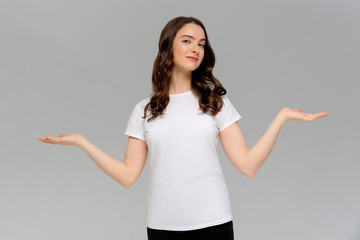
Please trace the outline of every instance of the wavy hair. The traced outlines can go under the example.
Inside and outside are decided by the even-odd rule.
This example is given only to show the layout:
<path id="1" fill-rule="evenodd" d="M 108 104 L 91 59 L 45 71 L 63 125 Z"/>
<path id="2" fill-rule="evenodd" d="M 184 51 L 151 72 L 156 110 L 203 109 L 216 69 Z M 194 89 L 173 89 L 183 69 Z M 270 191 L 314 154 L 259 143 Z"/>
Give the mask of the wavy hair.
<path id="1" fill-rule="evenodd" d="M 199 67 L 192 72 L 192 78 L 191 83 L 193 92 L 199 98 L 199 108 L 205 113 L 215 116 L 220 111 L 224 104 L 221 95 L 225 95 L 227 91 L 222 85 L 217 78 L 213 76 L 212 71 L 215 64 L 215 55 L 210 45 L 206 30 L 201 21 L 193 17 L 188 17 L 180 16 L 169 21 L 161 32 L 158 46 L 159 50 L 154 62 L 152 77 L 152 84 L 153 92 L 150 102 L 144 107 L 144 119 L 148 110 L 153 116 L 146 121 L 150 121 L 163 114 L 170 100 L 169 93 L 170 82 L 173 64 L 173 41 L 177 32 L 186 24 L 191 23 L 197 24 L 204 30 L 206 41 L 204 52 L 204 57 Z"/>

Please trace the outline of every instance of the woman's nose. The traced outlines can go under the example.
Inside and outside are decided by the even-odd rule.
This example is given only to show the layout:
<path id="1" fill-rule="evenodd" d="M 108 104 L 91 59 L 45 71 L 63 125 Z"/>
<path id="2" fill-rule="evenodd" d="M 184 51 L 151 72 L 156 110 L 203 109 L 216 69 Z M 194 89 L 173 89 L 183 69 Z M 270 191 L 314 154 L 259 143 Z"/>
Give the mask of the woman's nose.
<path id="1" fill-rule="evenodd" d="M 199 46 L 195 45 L 195 47 L 194 45 L 192 50 L 194 53 L 198 53 L 199 51 Z"/>

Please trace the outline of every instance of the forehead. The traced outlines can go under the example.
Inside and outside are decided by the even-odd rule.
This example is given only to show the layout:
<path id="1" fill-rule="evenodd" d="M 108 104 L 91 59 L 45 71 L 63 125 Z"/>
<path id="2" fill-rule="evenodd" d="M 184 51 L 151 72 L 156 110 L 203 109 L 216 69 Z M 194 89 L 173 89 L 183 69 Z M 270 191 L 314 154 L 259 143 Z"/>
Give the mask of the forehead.
<path id="1" fill-rule="evenodd" d="M 185 24 L 182 28 L 180 28 L 175 37 L 178 38 L 182 37 L 184 35 L 188 35 L 193 37 L 196 39 L 205 39 L 205 35 L 204 31 L 201 26 L 198 25 L 193 23 L 187 23 L 189 24 Z"/>

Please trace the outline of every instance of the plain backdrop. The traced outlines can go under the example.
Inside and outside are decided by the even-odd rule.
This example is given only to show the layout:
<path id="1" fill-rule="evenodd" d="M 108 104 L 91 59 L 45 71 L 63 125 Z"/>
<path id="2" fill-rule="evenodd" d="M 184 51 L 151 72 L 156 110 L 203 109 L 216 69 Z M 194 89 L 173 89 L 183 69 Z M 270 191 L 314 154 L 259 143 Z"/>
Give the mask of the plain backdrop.
<path id="1" fill-rule="evenodd" d="M 258 141 L 278 112 L 284 107 L 299 108 L 308 113 L 329 112 L 330 116 L 311 122 L 289 122 L 283 127 L 272 153 L 254 178 L 249 180 L 235 169 L 225 155 L 220 144 L 218 150 L 232 205 L 235 240 L 322 240 L 360 240 L 360 176 L 359 125 L 360 2 L 356 0 L 299 0 L 183 1 L 61 0 L 35 0 L 31 1 L 0 0 L 0 115 L 0 239 L 8 240 L 29 239 L 80 240 L 146 239 L 146 213 L 148 178 L 148 162 L 139 180 L 128 191 L 102 172 L 80 148 L 40 143 L 36 138 L 44 136 L 57 136 L 61 133 L 80 133 L 101 149 L 118 160 L 123 161 L 127 137 L 124 132 L 132 110 L 136 103 L 151 94 L 151 75 L 160 33 L 167 22 L 176 16 L 194 16 L 204 23 L 217 58 L 214 73 L 228 91 L 227 95 L 242 117 L 238 122 L 250 148 Z"/>

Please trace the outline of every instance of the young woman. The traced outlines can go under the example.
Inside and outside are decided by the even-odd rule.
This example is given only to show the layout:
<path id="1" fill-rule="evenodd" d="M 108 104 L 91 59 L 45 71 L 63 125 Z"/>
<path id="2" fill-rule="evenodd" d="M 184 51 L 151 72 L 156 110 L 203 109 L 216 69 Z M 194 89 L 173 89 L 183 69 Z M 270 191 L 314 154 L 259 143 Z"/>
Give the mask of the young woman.
<path id="1" fill-rule="evenodd" d="M 123 163 L 116 160 L 99 149 L 80 134 L 62 134 L 58 137 L 40 137 L 39 140 L 45 143 L 77 146 L 84 150 L 102 170 L 125 188 L 129 188 L 138 178 L 142 171 L 149 152 L 150 170 L 150 180 L 148 202 L 147 227 L 148 240 L 204 239 L 229 240 L 234 238 L 231 208 L 227 189 L 219 163 L 217 153 L 218 137 L 227 156 L 236 169 L 247 177 L 252 178 L 270 154 L 282 126 L 289 120 L 310 121 L 329 115 L 327 113 L 307 114 L 298 109 L 282 108 L 259 141 L 249 150 L 237 122 L 241 117 L 230 101 L 222 84 L 213 76 L 212 72 L 215 62 L 215 57 L 204 26 L 198 19 L 191 17 L 178 17 L 169 21 L 161 33 L 159 43 L 159 51 L 154 63 L 152 78 L 153 92 L 150 96 L 138 102 L 133 109 L 125 132 L 128 137 Z"/>

